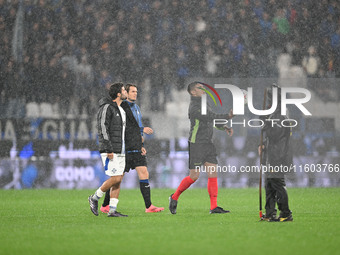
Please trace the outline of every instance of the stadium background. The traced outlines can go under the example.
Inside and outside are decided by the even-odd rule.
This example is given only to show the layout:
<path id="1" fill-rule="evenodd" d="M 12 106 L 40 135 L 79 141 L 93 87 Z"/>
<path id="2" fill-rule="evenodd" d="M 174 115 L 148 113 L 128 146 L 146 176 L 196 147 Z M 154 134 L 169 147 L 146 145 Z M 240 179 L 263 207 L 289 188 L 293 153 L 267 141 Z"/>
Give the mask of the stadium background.
<path id="1" fill-rule="evenodd" d="M 187 113 L 189 97 L 184 87 L 191 81 L 198 80 L 211 84 L 220 83 L 231 83 L 243 88 L 254 87 L 256 105 L 260 108 L 264 88 L 275 82 L 282 86 L 296 86 L 306 88 L 312 92 L 312 99 L 306 106 L 314 116 L 306 118 L 295 108 L 290 109 L 291 117 L 298 120 L 299 126 L 293 130 L 294 160 L 295 164 L 328 163 L 339 163 L 340 153 L 340 85 L 340 7 L 338 1 L 280 1 L 276 0 L 232 1 L 106 1 L 65 1 L 59 0 L 43 1 L 10 1 L 0 0 L 0 84 L 1 88 L 0 103 L 0 189 L 40 188 L 96 188 L 105 178 L 97 151 L 95 119 L 98 98 L 103 94 L 108 84 L 115 81 L 132 82 L 139 86 L 139 104 L 142 110 L 145 126 L 151 126 L 155 131 L 154 135 L 146 138 L 151 186 L 174 188 L 187 173 L 187 140 L 189 124 Z M 256 151 L 259 140 L 259 129 L 236 127 L 234 138 L 228 138 L 222 133 L 215 132 L 215 140 L 218 148 L 220 165 L 258 165 Z M 340 173 L 320 173 L 296 173 L 288 176 L 288 186 L 300 187 L 315 186 L 340 186 Z M 252 187 L 258 183 L 258 174 L 220 173 L 220 187 Z M 123 188 L 138 187 L 137 177 L 134 171 L 125 176 Z M 216 107 L 216 111 L 227 112 L 231 107 L 230 95 L 225 91 L 219 90 L 224 102 L 228 102 L 224 110 Z M 202 187 L 206 185 L 205 177 L 199 180 L 194 187 Z M 246 112 L 247 118 L 255 117 Z"/>

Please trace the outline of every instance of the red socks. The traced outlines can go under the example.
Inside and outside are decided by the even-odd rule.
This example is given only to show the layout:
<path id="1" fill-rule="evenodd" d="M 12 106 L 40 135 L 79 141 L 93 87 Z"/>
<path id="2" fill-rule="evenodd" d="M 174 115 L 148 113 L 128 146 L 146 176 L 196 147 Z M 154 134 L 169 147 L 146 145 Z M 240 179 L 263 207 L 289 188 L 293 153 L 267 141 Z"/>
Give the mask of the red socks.
<path id="1" fill-rule="evenodd" d="M 210 198 L 210 204 L 211 204 L 210 208 L 211 210 L 217 207 L 217 203 L 218 187 L 217 178 L 208 178 L 208 183 L 207 187 Z"/>
<path id="2" fill-rule="evenodd" d="M 214 178 L 208 178 L 208 183 L 207 187 L 210 198 L 210 208 L 211 210 L 217 207 L 217 203 L 218 187 L 217 179 L 216 177 Z M 181 194 L 183 192 L 191 186 L 194 182 L 190 177 L 191 176 L 186 176 L 181 182 L 176 191 L 172 196 L 172 199 L 177 200 Z"/>
<path id="3" fill-rule="evenodd" d="M 181 182 L 176 191 L 172 196 L 172 199 L 177 200 L 178 200 L 178 199 L 182 192 L 183 192 L 191 186 L 195 181 L 194 181 L 189 177 L 191 176 L 188 176 L 184 178 Z"/>

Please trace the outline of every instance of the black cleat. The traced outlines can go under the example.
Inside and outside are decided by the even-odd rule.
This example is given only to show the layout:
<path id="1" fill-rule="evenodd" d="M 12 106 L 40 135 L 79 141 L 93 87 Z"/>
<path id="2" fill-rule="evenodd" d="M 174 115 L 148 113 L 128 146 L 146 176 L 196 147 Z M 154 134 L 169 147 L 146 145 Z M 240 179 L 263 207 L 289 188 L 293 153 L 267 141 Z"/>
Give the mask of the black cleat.
<path id="1" fill-rule="evenodd" d="M 90 204 L 90 208 L 92 212 L 95 216 L 98 216 L 98 201 L 92 199 L 92 195 L 91 194 L 88 198 L 89 204 Z"/>
<path id="2" fill-rule="evenodd" d="M 292 213 L 291 213 L 287 216 L 283 216 L 283 218 L 280 214 L 280 218 L 279 216 L 278 221 L 282 222 L 293 221 Z"/>
<path id="3" fill-rule="evenodd" d="M 277 222 L 280 220 L 274 217 L 265 217 L 265 216 L 261 218 L 261 221 L 273 222 Z"/>
<path id="4" fill-rule="evenodd" d="M 276 212 L 275 212 L 272 214 L 267 216 L 265 213 L 263 216 L 260 220 L 260 221 L 275 222 L 279 221 L 277 217 L 276 219 Z"/>
<path id="5" fill-rule="evenodd" d="M 128 217 L 128 215 L 121 214 L 120 212 L 115 211 L 112 213 L 109 212 L 108 215 L 108 217 Z"/>
<path id="6" fill-rule="evenodd" d="M 210 210 L 210 214 L 220 214 L 221 212 L 221 214 L 225 213 L 229 213 L 231 211 L 227 210 L 224 210 L 224 209 L 220 207 L 217 207 L 212 210 Z"/>
<path id="7" fill-rule="evenodd" d="M 172 200 L 172 195 L 174 194 L 171 194 L 169 198 L 169 209 L 171 213 L 172 214 L 176 214 L 177 206 L 178 201 L 173 199 Z"/>

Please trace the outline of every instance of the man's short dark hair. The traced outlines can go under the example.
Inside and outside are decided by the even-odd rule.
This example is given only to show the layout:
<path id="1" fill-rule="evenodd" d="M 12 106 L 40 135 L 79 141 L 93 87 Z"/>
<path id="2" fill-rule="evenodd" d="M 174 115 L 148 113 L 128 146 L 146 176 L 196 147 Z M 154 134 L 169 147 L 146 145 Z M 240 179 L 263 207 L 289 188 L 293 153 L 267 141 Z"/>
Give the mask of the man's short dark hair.
<path id="1" fill-rule="evenodd" d="M 128 93 L 131 87 L 135 87 L 137 90 L 137 85 L 133 84 L 126 84 L 125 89 Z"/>
<path id="2" fill-rule="evenodd" d="M 202 84 L 200 82 L 196 81 L 191 83 L 190 83 L 187 88 L 188 93 L 191 95 L 191 91 L 194 89 L 196 84 Z"/>
<path id="3" fill-rule="evenodd" d="M 122 89 L 124 85 L 123 83 L 119 82 L 117 83 L 115 83 L 111 84 L 110 88 L 109 89 L 109 96 L 113 99 L 111 100 L 115 100 L 117 98 L 118 94 L 118 93 L 122 93 Z"/>

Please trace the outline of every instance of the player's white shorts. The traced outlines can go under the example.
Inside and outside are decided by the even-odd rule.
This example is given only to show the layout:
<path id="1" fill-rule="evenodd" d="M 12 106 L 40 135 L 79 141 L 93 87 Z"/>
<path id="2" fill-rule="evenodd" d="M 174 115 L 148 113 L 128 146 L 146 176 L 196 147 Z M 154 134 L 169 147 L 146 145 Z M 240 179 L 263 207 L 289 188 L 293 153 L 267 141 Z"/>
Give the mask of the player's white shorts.
<path id="1" fill-rule="evenodd" d="M 118 176 L 123 175 L 125 167 L 125 154 L 118 154 L 114 153 L 114 156 L 112 160 L 111 160 L 107 157 L 107 153 L 101 153 L 101 156 L 105 171 L 106 175 L 111 176 Z"/>

